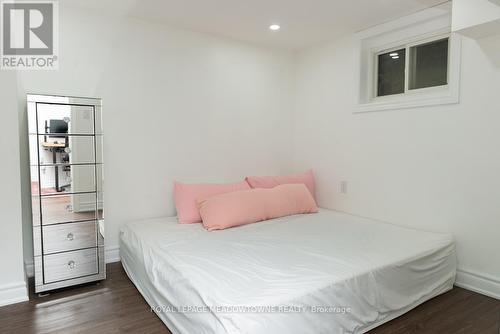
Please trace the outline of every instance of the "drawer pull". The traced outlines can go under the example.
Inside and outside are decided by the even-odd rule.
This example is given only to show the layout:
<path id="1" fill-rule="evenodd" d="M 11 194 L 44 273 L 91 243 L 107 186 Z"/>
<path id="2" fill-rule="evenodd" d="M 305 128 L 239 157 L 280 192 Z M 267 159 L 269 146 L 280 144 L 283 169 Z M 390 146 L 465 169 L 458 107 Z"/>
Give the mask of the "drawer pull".
<path id="1" fill-rule="evenodd" d="M 72 260 L 68 262 L 68 268 L 71 270 L 75 268 L 76 266 L 76 265 L 75 261 Z"/>
<path id="2" fill-rule="evenodd" d="M 67 235 L 67 239 L 68 241 L 72 241 L 74 240 L 74 236 L 73 233 L 68 233 Z"/>

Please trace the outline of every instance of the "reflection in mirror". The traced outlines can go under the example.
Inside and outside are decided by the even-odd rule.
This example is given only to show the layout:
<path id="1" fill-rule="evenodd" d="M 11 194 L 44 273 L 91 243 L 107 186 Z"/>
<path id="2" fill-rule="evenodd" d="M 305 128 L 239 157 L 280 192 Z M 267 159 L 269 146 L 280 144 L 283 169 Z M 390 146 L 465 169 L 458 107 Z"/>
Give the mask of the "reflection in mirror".
<path id="1" fill-rule="evenodd" d="M 38 144 L 37 139 L 38 139 L 36 135 L 30 135 L 28 141 L 29 139 L 29 151 L 30 165 L 33 166 L 37 166 L 38 164 L 38 148 L 37 150 Z"/>
<path id="2" fill-rule="evenodd" d="M 36 196 L 40 195 L 39 179 L 38 168 L 35 166 L 30 166 L 31 187 L 31 192 L 32 196 Z"/>
<path id="3" fill-rule="evenodd" d="M 97 191 L 99 192 L 103 192 L 104 188 L 104 180 L 103 169 L 103 165 L 96 165 L 96 173 L 97 187 Z"/>
<path id="4" fill-rule="evenodd" d="M 100 246 L 104 246 L 105 228 L 104 221 L 102 220 L 98 220 L 97 225 L 98 223 L 98 245 Z"/>
<path id="5" fill-rule="evenodd" d="M 99 219 L 104 219 L 103 210 L 103 192 L 98 192 L 97 195 L 97 206 L 98 204 L 97 217 Z"/>
<path id="6" fill-rule="evenodd" d="M 40 212 L 40 197 L 38 196 L 32 196 L 32 212 L 33 226 L 40 226 L 41 219 Z"/>
<path id="7" fill-rule="evenodd" d="M 96 147 L 96 163 L 103 163 L 103 136 L 97 136 L 95 137 Z"/>
<path id="8" fill-rule="evenodd" d="M 29 102 L 27 103 L 28 115 L 28 132 L 30 135 L 35 134 L 37 134 L 37 120 L 35 116 L 36 116 L 36 103 L 34 102 Z"/>
<path id="9" fill-rule="evenodd" d="M 97 198 L 95 193 L 87 193 L 85 194 L 78 194 L 55 196 L 46 196 L 41 198 L 42 208 L 43 225 L 78 221 L 93 220 L 96 218 L 96 203 Z"/>
<path id="10" fill-rule="evenodd" d="M 96 106 L 95 109 L 95 134 L 97 135 L 101 135 L 103 134 L 102 119 L 102 107 L 100 106 Z"/>
<path id="11" fill-rule="evenodd" d="M 40 166 L 39 170 L 35 168 L 31 174 L 32 191 L 35 190 L 37 194 L 45 195 L 55 193 L 87 192 L 96 191 L 96 186 L 95 165 L 77 165 L 80 164 L 93 164 L 95 160 L 94 138 L 91 136 L 66 136 L 62 142 L 56 140 L 52 141 L 43 141 L 45 136 L 38 136 L 38 143 L 37 136 L 30 136 L 30 158 L 32 166 L 36 166 L 39 156 Z"/>
<path id="12" fill-rule="evenodd" d="M 39 134 L 46 134 L 50 136 L 54 136 L 58 134 L 94 134 L 94 110 L 92 106 L 83 106 L 71 105 L 53 104 L 37 103 L 38 131 Z"/>
<path id="13" fill-rule="evenodd" d="M 60 166 L 40 166 L 40 181 L 38 181 L 37 175 L 32 175 L 32 193 L 35 194 L 47 195 L 59 193 L 72 193 L 91 192 L 96 191 L 95 165 L 64 165 Z"/>
<path id="14" fill-rule="evenodd" d="M 60 138 L 51 138 L 47 136 L 39 136 L 39 148 L 38 153 L 41 165 L 62 164 L 91 164 L 95 163 L 95 159 L 94 136 L 67 136 Z M 37 152 L 32 152 L 34 156 Z"/>

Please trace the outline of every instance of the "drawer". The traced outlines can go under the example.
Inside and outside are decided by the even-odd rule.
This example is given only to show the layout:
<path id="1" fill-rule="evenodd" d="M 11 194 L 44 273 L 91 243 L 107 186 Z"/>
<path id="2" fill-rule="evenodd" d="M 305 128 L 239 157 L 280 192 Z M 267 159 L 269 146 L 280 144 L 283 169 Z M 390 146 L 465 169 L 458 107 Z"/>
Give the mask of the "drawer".
<path id="1" fill-rule="evenodd" d="M 98 273 L 98 267 L 97 248 L 89 249 L 48 255 L 44 255 L 43 260 L 44 282 L 46 284 L 54 282 L 76 278 L 84 276 L 93 275 Z"/>
<path id="2" fill-rule="evenodd" d="M 97 193 L 82 193 L 78 194 L 72 194 L 49 196 L 41 197 L 41 207 L 42 225 L 49 225 L 54 224 L 87 221 L 96 219 L 97 197 Z"/>
<path id="3" fill-rule="evenodd" d="M 96 192 L 96 165 L 58 165 L 54 166 L 40 166 L 40 173 L 45 176 L 41 178 L 41 182 L 33 182 L 35 190 L 40 191 L 42 196 L 47 195 L 74 193 L 92 192 Z M 58 174 L 59 182 L 59 189 L 57 189 L 54 181 L 56 173 Z"/>
<path id="4" fill-rule="evenodd" d="M 67 125 L 67 129 L 72 134 L 94 134 L 94 107 L 89 105 L 78 105 L 62 104 L 42 103 L 38 102 L 36 108 L 38 119 L 38 133 L 46 133 L 45 122 L 41 120 L 52 120 L 50 119 L 64 120 Z"/>
<path id="5" fill-rule="evenodd" d="M 43 226 L 43 253 L 48 254 L 86 248 L 97 247 L 97 238 L 96 221 L 89 221 L 87 222 L 62 224 L 47 226 Z"/>
<path id="6" fill-rule="evenodd" d="M 52 165 L 56 163 L 81 164 L 95 164 L 95 154 L 96 150 L 94 136 L 89 136 L 69 135 L 62 138 L 50 138 L 50 136 L 43 135 L 39 135 L 38 138 L 40 144 L 38 147 L 38 154 L 40 165 Z M 55 152 L 54 150 L 53 145 L 59 146 Z M 62 154 L 64 153 L 68 153 L 68 155 Z M 66 161 L 63 157 L 68 159 Z M 33 163 L 34 165 L 38 163 Z"/>

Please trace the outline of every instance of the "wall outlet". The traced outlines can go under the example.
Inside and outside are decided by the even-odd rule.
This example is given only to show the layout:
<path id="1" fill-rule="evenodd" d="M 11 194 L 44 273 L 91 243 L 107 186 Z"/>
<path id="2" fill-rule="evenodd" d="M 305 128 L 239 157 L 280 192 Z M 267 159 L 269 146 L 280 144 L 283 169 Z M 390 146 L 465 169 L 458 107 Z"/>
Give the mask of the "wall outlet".
<path id="1" fill-rule="evenodd" d="M 348 185 L 347 181 L 341 181 L 340 184 L 340 188 L 339 186 L 340 193 L 345 194 L 349 193 L 348 192 Z"/>

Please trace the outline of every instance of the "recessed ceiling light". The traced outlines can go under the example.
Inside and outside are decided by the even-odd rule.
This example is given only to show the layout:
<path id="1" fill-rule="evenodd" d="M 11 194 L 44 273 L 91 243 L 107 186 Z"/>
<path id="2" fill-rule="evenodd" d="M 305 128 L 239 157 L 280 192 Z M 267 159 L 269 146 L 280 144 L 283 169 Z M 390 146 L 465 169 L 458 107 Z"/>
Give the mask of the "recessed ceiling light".
<path id="1" fill-rule="evenodd" d="M 281 27 L 279 26 L 281 25 L 273 24 L 268 28 L 273 31 L 276 31 L 280 30 Z"/>
<path id="2" fill-rule="evenodd" d="M 396 52 L 388 54 L 392 57 L 397 56 L 398 56 L 398 53 Z"/>
<path id="3" fill-rule="evenodd" d="M 393 56 L 392 59 L 399 59 L 399 56 Z"/>

